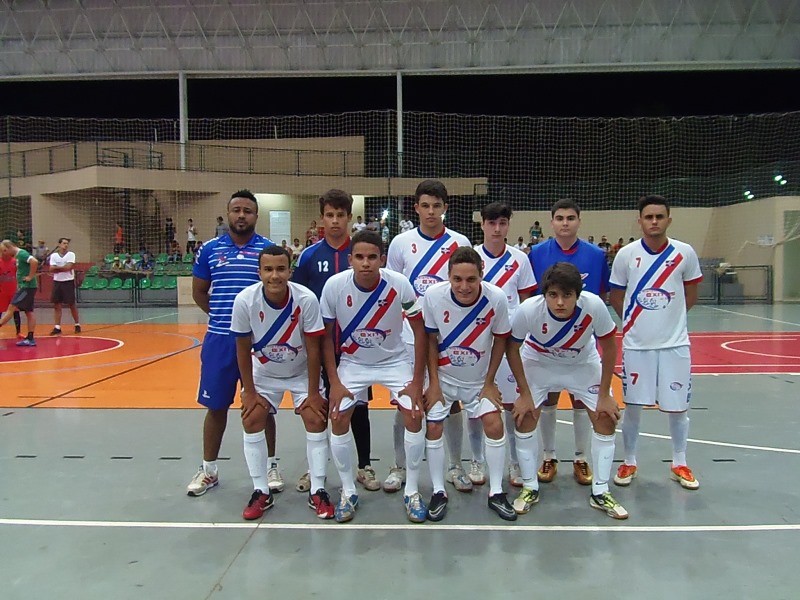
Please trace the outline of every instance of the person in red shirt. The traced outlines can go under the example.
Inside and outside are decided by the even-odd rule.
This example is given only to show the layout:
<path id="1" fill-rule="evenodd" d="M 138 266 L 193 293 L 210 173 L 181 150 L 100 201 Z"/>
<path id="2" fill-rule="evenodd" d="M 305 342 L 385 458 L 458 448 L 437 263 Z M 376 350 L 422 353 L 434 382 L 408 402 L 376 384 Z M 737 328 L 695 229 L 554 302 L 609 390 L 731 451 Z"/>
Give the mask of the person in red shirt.
<path id="1" fill-rule="evenodd" d="M 10 302 L 16 291 L 16 259 L 11 256 L 6 256 L 0 255 L 0 316 L 9 309 Z M 13 317 L 15 325 L 17 336 L 20 340 L 24 337 L 21 333 L 21 319 L 19 311 L 15 311 Z"/>

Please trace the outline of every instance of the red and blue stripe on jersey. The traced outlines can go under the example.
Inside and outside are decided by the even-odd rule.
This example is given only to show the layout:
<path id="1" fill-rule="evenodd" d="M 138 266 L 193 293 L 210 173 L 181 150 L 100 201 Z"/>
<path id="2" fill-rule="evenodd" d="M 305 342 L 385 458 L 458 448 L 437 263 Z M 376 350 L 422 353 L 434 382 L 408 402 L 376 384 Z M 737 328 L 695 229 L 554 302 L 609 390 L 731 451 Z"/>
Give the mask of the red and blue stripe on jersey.
<path id="1" fill-rule="evenodd" d="M 570 349 L 575 345 L 589 328 L 593 320 L 590 314 L 583 314 L 583 310 L 577 306 L 575 312 L 550 339 L 543 341 L 536 338 L 533 333 L 529 334 L 526 344 L 537 352 L 546 354 L 549 353 L 548 349 L 554 347 Z M 565 342 L 557 346 L 555 346 L 571 333 L 572 334 Z M 558 320 L 555 316 L 551 318 Z M 519 342 L 522 340 L 515 340 Z"/>
<path id="2" fill-rule="evenodd" d="M 409 275 L 409 279 L 413 286 L 416 279 L 422 275 L 432 275 L 443 281 L 440 273 L 447 264 L 452 253 L 458 248 L 458 244 L 444 228 L 442 232 L 437 238 L 429 238 L 420 232 L 419 235 L 427 239 L 434 239 L 434 242 L 422 256 L 413 268 Z M 415 288 L 415 292 L 418 297 L 421 295 Z"/>
<path id="3" fill-rule="evenodd" d="M 572 247 L 565 251 L 560 247 L 554 238 L 530 247 L 529 259 L 537 282 L 541 281 L 546 270 L 557 262 L 567 262 L 577 266 L 583 280 L 584 289 L 600 296 L 606 294 L 610 289 L 609 281 L 610 277 L 610 271 L 605 254 L 601 248 L 579 239 Z M 537 283 L 536 294 L 540 291 Z"/>
<path id="4" fill-rule="evenodd" d="M 512 256 L 510 251 L 507 248 L 505 252 L 489 271 L 484 274 L 483 280 L 493 284 L 502 289 L 506 283 L 510 280 L 519 269 L 520 265 Z M 483 246 L 483 251 L 489 256 L 493 257 Z M 519 290 L 524 292 L 529 290 Z"/>
<path id="5" fill-rule="evenodd" d="M 397 297 L 397 292 L 394 287 L 390 288 L 385 298 L 380 298 L 389 284 L 382 278 L 375 289 L 370 295 L 356 314 L 346 326 L 341 330 L 341 339 L 346 341 L 341 346 L 341 352 L 345 354 L 352 354 L 356 352 L 359 347 L 356 343 L 349 340 L 350 337 L 356 329 L 375 329 L 379 325 L 382 318 L 390 308 Z M 369 320 L 363 326 L 361 326 L 370 314 Z"/>
<path id="6" fill-rule="evenodd" d="M 482 296 L 475 305 L 443 339 L 438 345 L 438 350 L 440 354 L 439 361 L 439 366 L 450 364 L 450 360 L 447 355 L 441 356 L 448 348 L 455 346 L 470 347 L 491 324 L 491 320 L 495 315 L 494 309 L 490 307 L 488 311 L 484 312 L 489 304 L 487 296 Z M 429 328 L 425 329 L 432 332 Z"/>
<path id="7" fill-rule="evenodd" d="M 286 344 L 300 323 L 300 318 L 301 310 L 300 306 L 295 307 L 293 298 L 290 293 L 286 307 L 280 313 L 264 336 L 252 344 L 252 348 L 254 352 L 259 352 L 268 346 L 275 345 Z M 262 355 L 256 355 L 259 361 L 263 364 L 267 363 L 269 359 Z"/>

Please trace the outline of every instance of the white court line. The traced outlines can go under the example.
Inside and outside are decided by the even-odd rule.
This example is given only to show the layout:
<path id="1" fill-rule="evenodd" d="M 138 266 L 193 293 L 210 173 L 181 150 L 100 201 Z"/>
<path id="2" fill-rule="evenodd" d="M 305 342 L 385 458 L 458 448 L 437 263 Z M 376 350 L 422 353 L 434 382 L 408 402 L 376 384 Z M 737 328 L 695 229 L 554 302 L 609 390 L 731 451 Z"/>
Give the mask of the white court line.
<path id="1" fill-rule="evenodd" d="M 790 340 L 798 338 L 798 332 L 773 332 L 757 331 L 752 332 L 732 331 L 723 333 L 705 332 L 690 332 L 690 338 L 708 339 L 709 338 L 718 338 L 731 339 L 732 336 L 739 337 L 743 336 L 749 340 L 752 337 L 761 337 L 768 335 L 770 340 L 775 340 L 784 341 L 783 337 Z"/>
<path id="2" fill-rule="evenodd" d="M 756 319 L 769 321 L 771 322 L 778 323 L 800 327 L 800 323 L 789 322 L 771 318 L 759 316 L 741 312 L 728 310 L 715 307 L 711 306 L 703 305 L 703 309 L 704 308 L 732 314 L 749 317 Z"/>
<path id="3" fill-rule="evenodd" d="M 770 371 L 768 372 L 717 372 L 701 373 L 693 372 L 691 376 L 713 376 L 717 377 L 722 376 L 734 376 L 757 375 L 783 375 L 796 376 L 800 375 L 800 372 L 774 371 Z M 763 367 L 771 365 L 757 365 Z M 721 365 L 713 365 L 718 368 Z M 773 366 L 785 366 L 783 365 L 772 365 Z"/>
<path id="4" fill-rule="evenodd" d="M 731 347 L 732 344 L 747 342 L 776 341 L 772 338 L 748 338 L 744 339 L 732 340 L 722 343 L 721 347 L 729 351 L 750 355 L 766 357 L 781 358 L 791 360 L 800 360 L 800 356 L 792 356 L 764 353 L 744 350 Z"/>
<path id="5" fill-rule="evenodd" d="M 343 533 L 356 530 L 440 532 L 449 531 L 530 532 L 611 532 L 634 533 L 751 532 L 800 531 L 800 524 L 721 525 L 638 526 L 608 525 L 604 526 L 544 525 L 502 525 L 440 524 L 424 526 L 419 524 L 382 524 L 350 523 L 340 526 L 333 523 L 230 523 L 174 522 L 101 521 L 67 520 L 11 519 L 0 519 L 0 525 L 19 526 L 93 528 L 166 529 L 179 529 L 250 530 L 254 529 L 273 530 L 305 530 L 332 531 Z"/>
<path id="6" fill-rule="evenodd" d="M 176 311 L 167 314 L 150 317 L 122 323 L 122 325 L 126 325 L 138 323 L 150 320 L 158 319 L 177 315 L 180 314 Z"/>

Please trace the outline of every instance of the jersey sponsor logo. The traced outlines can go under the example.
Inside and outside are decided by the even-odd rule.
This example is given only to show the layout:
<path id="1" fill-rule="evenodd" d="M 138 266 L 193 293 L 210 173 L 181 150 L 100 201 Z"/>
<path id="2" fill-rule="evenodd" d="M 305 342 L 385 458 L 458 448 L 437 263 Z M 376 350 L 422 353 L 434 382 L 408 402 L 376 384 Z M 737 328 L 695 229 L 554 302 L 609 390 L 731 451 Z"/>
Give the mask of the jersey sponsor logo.
<path id="1" fill-rule="evenodd" d="M 593 385 L 588 388 L 587 391 L 591 394 L 595 395 L 599 394 L 600 389 L 600 385 Z"/>
<path id="2" fill-rule="evenodd" d="M 453 346 L 446 349 L 447 356 L 451 365 L 457 367 L 474 367 L 481 358 L 481 353 L 471 348 L 462 346 Z"/>
<path id="3" fill-rule="evenodd" d="M 555 348 L 548 348 L 547 350 L 549 354 L 557 358 L 562 359 L 575 359 L 580 353 L 582 349 L 577 349 L 561 347 L 557 347 Z"/>
<path id="4" fill-rule="evenodd" d="M 384 331 L 372 328 L 363 328 L 361 329 L 357 329 L 351 334 L 350 339 L 358 346 L 362 348 L 375 348 L 380 347 L 390 333 L 392 331 Z"/>
<path id="5" fill-rule="evenodd" d="M 283 343 L 268 345 L 255 355 L 262 364 L 267 362 L 284 363 L 288 363 L 294 361 L 299 352 L 299 348 L 292 347 L 291 345 Z"/>
<path id="6" fill-rule="evenodd" d="M 433 285 L 442 281 L 442 279 L 434 275 L 430 274 L 423 275 L 419 275 L 413 282 L 414 288 L 418 295 L 424 295 L 429 287 Z"/>
<path id="7" fill-rule="evenodd" d="M 666 290 L 659 288 L 647 288 L 640 291 L 636 297 L 636 303 L 644 309 L 647 310 L 663 310 L 668 306 L 672 298 L 672 294 Z"/>
<path id="8" fill-rule="evenodd" d="M 683 385 L 682 383 L 675 381 L 671 382 L 669 386 L 672 391 L 677 391 L 682 389 Z"/>

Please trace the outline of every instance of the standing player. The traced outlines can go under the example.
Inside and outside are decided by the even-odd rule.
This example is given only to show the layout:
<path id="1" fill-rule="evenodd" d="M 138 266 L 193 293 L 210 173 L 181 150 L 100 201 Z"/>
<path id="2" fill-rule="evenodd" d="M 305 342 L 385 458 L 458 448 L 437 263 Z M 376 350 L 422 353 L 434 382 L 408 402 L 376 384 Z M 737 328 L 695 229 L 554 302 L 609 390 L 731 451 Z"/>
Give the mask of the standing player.
<path id="1" fill-rule="evenodd" d="M 16 263 L 16 291 L 10 301 L 8 308 L 0 321 L 0 327 L 9 321 L 14 313 L 25 312 L 27 325 L 27 337 L 16 342 L 16 346 L 36 346 L 34 335 L 36 321 L 34 311 L 34 299 L 37 288 L 36 274 L 38 269 L 39 263 L 32 255 L 9 240 L 3 240 L 0 244 L 0 256 L 4 259 L 14 259 Z"/>
<path id="2" fill-rule="evenodd" d="M 16 291 L 16 259 L 10 254 L 4 252 L 0 252 L 0 319 L 8 309 L 12 299 Z M 17 336 L 18 340 L 25 338 L 21 333 L 21 320 L 19 311 L 12 311 Z"/>
<path id="3" fill-rule="evenodd" d="M 471 421 L 481 423 L 485 436 L 485 454 L 489 468 L 489 485 L 488 506 L 504 520 L 515 521 L 516 515 L 502 488 L 506 441 L 503 428 L 501 395 L 495 380 L 506 346 L 506 338 L 510 333 L 508 300 L 503 289 L 482 280 L 482 260 L 477 251 L 463 246 L 450 255 L 448 280 L 429 287 L 422 301 L 422 308 L 428 340 L 428 364 L 429 386 L 425 394 L 427 418 L 426 444 L 428 464 L 433 485 L 433 495 L 429 505 L 428 520 L 439 521 L 445 517 L 448 500 L 444 487 L 445 471 L 443 440 L 443 421 L 447 418 L 454 403 L 461 402 Z"/>
<path id="4" fill-rule="evenodd" d="M 348 226 L 352 218 L 353 197 L 348 193 L 337 189 L 331 189 L 319 198 L 319 203 L 323 234 L 322 239 L 304 250 L 301 254 L 291 280 L 311 289 L 318 299 L 321 298 L 323 287 L 330 277 L 349 268 L 348 257 L 351 251 L 351 243 Z M 357 480 L 369 491 L 380 490 L 380 484 L 371 465 L 371 435 L 366 392 L 356 405 L 352 414 L 352 428 L 356 446 L 358 459 Z M 305 473 L 298 481 L 296 489 L 301 492 L 310 491 L 309 473 Z M 323 368 L 323 378 L 326 394 L 330 388 L 327 372 Z"/>
<path id="5" fill-rule="evenodd" d="M 567 262 L 575 265 L 579 271 L 584 284 L 583 289 L 599 296 L 604 299 L 609 290 L 609 268 L 604 252 L 596 246 L 578 239 L 578 232 L 581 223 L 579 206 L 572 199 L 561 199 L 551 207 L 551 224 L 555 237 L 532 247 L 529 256 L 536 280 L 540 281 L 545 271 L 556 262 Z M 555 447 L 556 413 L 560 391 L 554 391 L 549 394 L 542 411 L 539 428 L 544 450 L 544 460 L 538 472 L 539 481 L 551 482 L 557 474 L 557 459 Z M 573 422 L 575 446 L 575 458 L 573 462 L 573 474 L 579 485 L 592 485 L 592 472 L 587 460 L 591 431 L 591 421 L 583 406 L 571 398 L 573 409 Z"/>
<path id="6" fill-rule="evenodd" d="M 536 283 L 528 257 L 520 250 L 506 244 L 512 211 L 507 205 L 495 202 L 481 208 L 481 228 L 484 235 L 483 244 L 475 248 L 483 262 L 483 280 L 501 288 L 507 297 L 509 317 L 513 316 L 520 303 L 529 297 L 536 287 Z M 510 452 L 509 481 L 513 486 L 521 487 L 522 483 L 519 469 L 514 432 L 514 422 L 510 411 L 517 396 L 516 382 L 505 358 L 503 358 L 496 379 L 506 411 L 505 418 L 505 430 Z M 468 475 L 471 481 L 478 486 L 485 483 L 483 428 L 477 419 L 469 419 L 468 424 L 469 438 L 473 457 Z"/>
<path id="7" fill-rule="evenodd" d="M 623 385 L 626 408 L 622 426 L 625 458 L 614 479 L 616 485 L 627 486 L 637 474 L 636 452 L 642 407 L 657 405 L 662 412 L 668 413 L 673 450 L 671 478 L 687 489 L 699 489 L 699 483 L 687 465 L 686 454 L 689 426 L 688 409 L 691 396 L 691 367 L 690 344 L 687 328 L 687 313 L 696 303 L 698 294 L 697 285 L 702 279 L 698 258 L 692 247 L 685 243 L 667 237 L 667 230 L 672 221 L 669 204 L 662 196 L 650 195 L 639 198 L 638 207 L 642 239 L 621 248 L 613 263 L 611 279 L 611 304 L 623 321 Z"/>
<path id="8" fill-rule="evenodd" d="M 49 262 L 50 270 L 53 274 L 53 287 L 51 299 L 54 304 L 54 328 L 49 335 L 61 335 L 62 305 L 66 305 L 70 310 L 73 320 L 75 333 L 80 333 L 81 329 L 75 296 L 75 284 L 74 265 L 76 261 L 76 255 L 69 250 L 70 239 L 62 237 L 59 241 L 55 252 L 50 255 Z"/>
<path id="9" fill-rule="evenodd" d="M 317 298 L 305 287 L 288 281 L 291 273 L 289 253 L 273 244 L 259 253 L 259 274 L 261 281 L 246 288 L 235 297 L 230 331 L 237 337 L 237 359 L 242 382 L 242 419 L 244 434 L 244 455 L 255 489 L 242 515 L 247 520 L 259 519 L 273 503 L 273 496 L 269 491 L 267 474 L 269 466 L 265 432 L 267 415 L 277 411 L 285 391 L 291 394 L 295 410 L 302 418 L 306 432 L 306 455 L 310 468 L 313 493 L 309 492 L 308 505 L 323 519 L 334 518 L 334 508 L 324 487 L 328 455 L 326 402 L 321 395 L 321 364 L 320 341 L 325 332 Z"/>
<path id="10" fill-rule="evenodd" d="M 418 185 L 415 192 L 415 211 L 419 216 L 420 226 L 395 237 L 388 251 L 387 268 L 403 274 L 411 283 L 418 298 L 424 296 L 428 287 L 447 278 L 447 265 L 451 253 L 461 246 L 471 247 L 469 240 L 464 236 L 445 227 L 443 221 L 448 205 L 448 194 L 445 186 L 440 181 L 426 180 Z M 444 432 L 450 455 L 450 462 L 446 479 L 460 491 L 472 491 L 472 484 L 461 465 L 461 457 L 463 442 L 463 418 L 458 402 L 454 404 Z M 400 413 L 396 415 L 393 432 L 395 463 L 383 485 L 385 492 L 396 492 L 401 488 L 405 477 L 406 460 L 403 453 L 404 443 L 404 427 Z M 411 328 L 406 324 L 403 330 L 403 339 L 409 351 L 409 356 L 414 357 L 412 347 L 415 342 Z"/>
<path id="11" fill-rule="evenodd" d="M 408 518 L 413 522 L 423 522 L 427 515 L 427 508 L 418 491 L 418 478 L 425 447 L 425 434 L 422 430 L 422 388 L 426 363 L 427 344 L 421 312 L 413 289 L 407 279 L 395 272 L 380 268 L 385 258 L 379 233 L 367 230 L 353 235 L 350 261 L 352 269 L 331 277 L 324 287 L 321 302 L 321 311 L 326 324 L 327 336 L 324 342 L 324 359 L 330 382 L 331 452 L 342 483 L 342 496 L 335 512 L 336 521 L 343 522 L 351 520 L 358 505 L 352 466 L 353 439 L 350 433 L 351 410 L 356 403 L 355 398 L 371 385 L 380 384 L 388 388 L 392 399 L 402 414 L 405 431 L 404 437 L 408 468 L 404 500 Z M 412 369 L 402 337 L 404 316 L 415 333 L 415 361 Z M 334 343 L 340 348 L 341 360 L 337 370 Z"/>
<path id="12" fill-rule="evenodd" d="M 608 490 L 615 447 L 615 426 L 619 417 L 619 408 L 609 392 L 616 359 L 615 325 L 603 300 L 583 289 L 581 274 L 573 264 L 561 262 L 549 268 L 539 282 L 543 294 L 526 302 L 516 311 L 512 323 L 512 337 L 508 351 L 508 360 L 521 390 L 514 409 L 518 452 L 524 487 L 514 503 L 515 512 L 525 515 L 539 499 L 539 484 L 536 472 L 538 461 L 538 444 L 533 434 L 544 402 L 551 391 L 565 389 L 585 405 L 594 428 L 591 450 L 595 470 L 589 502 L 591 507 L 601 510 L 614 519 L 627 519 L 628 513 L 613 497 Z M 596 348 L 595 336 L 602 350 L 602 364 Z M 519 350 L 523 343 L 522 357 Z"/>
<path id="13" fill-rule="evenodd" d="M 193 268 L 192 295 L 194 301 L 209 317 L 208 328 L 201 350 L 201 370 L 197 401 L 207 408 L 203 429 L 203 463 L 187 487 L 188 496 L 201 496 L 218 484 L 218 470 L 216 462 L 226 427 L 229 408 L 233 404 L 240 375 L 236 357 L 236 339 L 230 332 L 231 317 L 235 297 L 244 288 L 259 281 L 259 252 L 274 243 L 254 232 L 258 217 L 258 204 L 254 195 L 245 189 L 234 193 L 228 202 L 227 211 L 229 232 L 221 237 L 210 240 L 205 244 Z M 280 492 L 283 488 L 283 482 L 276 467 L 270 466 L 270 489 Z M 270 414 L 268 418 L 267 439 L 273 457 L 275 442 L 275 418 Z M 269 465 L 276 464 L 273 458 Z"/>

